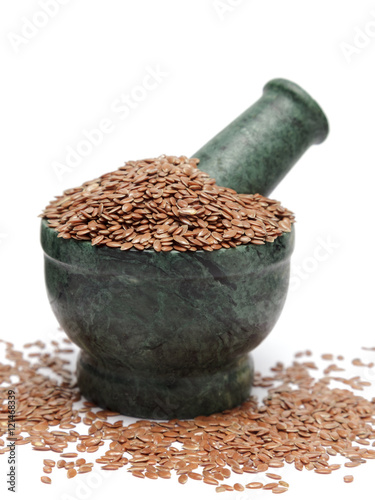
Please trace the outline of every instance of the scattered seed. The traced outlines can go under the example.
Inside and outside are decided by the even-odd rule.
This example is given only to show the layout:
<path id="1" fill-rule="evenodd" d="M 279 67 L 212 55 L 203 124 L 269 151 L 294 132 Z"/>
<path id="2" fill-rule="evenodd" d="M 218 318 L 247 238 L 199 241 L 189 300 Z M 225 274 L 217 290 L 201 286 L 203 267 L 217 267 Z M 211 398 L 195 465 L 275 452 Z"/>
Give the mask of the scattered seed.
<path id="1" fill-rule="evenodd" d="M 141 479 L 145 478 L 144 472 L 143 474 L 141 471 L 133 471 L 132 474 L 134 477 L 143 478 Z"/>
<path id="2" fill-rule="evenodd" d="M 52 481 L 50 477 L 44 476 L 41 477 L 41 482 L 45 483 L 46 484 L 51 484 Z"/>
<path id="3" fill-rule="evenodd" d="M 227 491 L 234 491 L 234 490 L 233 486 L 228 485 L 226 484 L 222 484 L 222 485 L 225 489 Z"/>
<path id="4" fill-rule="evenodd" d="M 188 481 L 188 477 L 187 474 L 183 474 L 179 476 L 178 481 L 180 484 L 184 484 Z"/>
<path id="5" fill-rule="evenodd" d="M 276 480 L 280 480 L 281 478 L 281 476 L 276 474 L 268 473 L 266 473 L 266 476 L 271 479 Z"/>
<path id="6" fill-rule="evenodd" d="M 169 471 L 165 470 L 159 470 L 158 472 L 158 476 L 161 478 L 166 479 L 170 479 L 171 477 L 171 473 Z"/>
<path id="7" fill-rule="evenodd" d="M 212 485 L 219 485 L 219 481 L 216 479 L 212 477 L 212 478 L 205 477 L 203 480 L 204 483 Z"/>
<path id="8" fill-rule="evenodd" d="M 268 483 L 263 486 L 264 491 L 265 490 L 269 490 L 277 487 L 278 485 L 278 483 L 272 482 L 273 483 Z"/>
<path id="9" fill-rule="evenodd" d="M 49 459 L 44 459 L 43 461 L 44 465 L 51 467 L 54 467 L 56 464 L 57 463 L 53 460 Z"/>
<path id="10" fill-rule="evenodd" d="M 153 472 L 146 471 L 145 473 L 145 477 L 146 477 L 150 479 L 156 480 L 159 477 L 157 473 Z"/>
<path id="11" fill-rule="evenodd" d="M 94 460 L 105 470 L 117 470 L 127 465 L 127 470 L 136 477 L 150 479 L 171 478 L 173 470 L 183 485 L 189 478 L 217 487 L 218 491 L 242 491 L 240 482 L 232 486 L 221 483 L 233 474 L 266 472 L 266 477 L 277 482 L 265 484 L 253 481 L 245 486 L 249 489 L 269 489 L 274 493 L 283 493 L 289 486 L 279 475 L 266 471 L 271 467 L 293 464 L 297 470 L 313 470 L 318 474 L 331 474 L 341 466 L 329 462 L 331 456 L 345 456 L 347 468 L 360 466 L 370 459 L 375 459 L 375 450 L 370 448 L 375 438 L 375 413 L 373 401 L 369 401 L 353 392 L 353 384 L 361 388 L 361 377 L 344 378 L 332 377 L 347 385 L 345 389 L 330 388 L 331 377 L 326 375 L 317 381 L 312 378 L 311 370 L 315 370 L 315 363 L 299 360 L 286 367 L 278 362 L 271 370 L 271 376 L 255 375 L 254 386 L 268 388 L 268 395 L 261 404 L 250 398 L 241 407 L 213 415 L 189 420 L 174 420 L 167 422 L 140 420 L 126 426 L 122 419 L 109 420 L 118 414 L 97 408 L 92 403 L 84 402 L 78 410 L 74 405 L 81 397 L 74 387 L 72 375 L 65 367 L 64 353 L 57 341 L 52 341 L 54 355 L 41 348 L 31 360 L 24 360 L 21 353 L 15 350 L 11 343 L 6 343 L 6 356 L 13 364 L 1 363 L 0 388 L 15 374 L 19 379 L 15 386 L 18 399 L 15 442 L 29 445 L 38 452 L 40 448 L 61 454 L 60 460 L 43 459 L 43 472 L 50 475 L 53 467 L 64 468 L 68 477 L 93 471 L 94 463 L 81 458 L 68 462 L 64 459 L 75 458 L 92 446 L 100 454 Z M 3 393 L 0 392 L 0 436 L 6 435 L 7 410 Z M 52 371 L 63 379 L 62 384 L 39 370 L 46 366 L 53 366 Z M 0 455 L 9 452 L 5 439 L 0 438 Z M 79 423 L 87 426 L 85 432 L 77 432 L 74 427 Z M 69 443 L 76 443 L 77 453 L 68 452 Z M 186 240 L 190 236 L 187 228 L 180 231 Z M 304 351 L 300 357 L 310 355 Z M 122 456 L 126 451 L 130 458 Z M 35 432 L 36 424 L 40 430 Z"/>
<path id="12" fill-rule="evenodd" d="M 77 473 L 76 469 L 72 468 L 70 468 L 67 472 L 67 476 L 69 479 L 74 477 L 78 474 Z"/>
<path id="13" fill-rule="evenodd" d="M 343 479 L 345 483 L 349 483 L 353 482 L 354 478 L 352 475 L 345 475 Z"/>
<path id="14" fill-rule="evenodd" d="M 269 467 L 278 468 L 283 467 L 284 465 L 284 463 L 280 460 L 273 459 L 269 460 L 267 464 Z"/>
<path id="15" fill-rule="evenodd" d="M 277 487 L 276 487 L 272 489 L 272 493 L 276 494 L 280 494 L 285 492 L 288 491 L 288 488 L 283 487 L 279 486 Z"/>
<path id="16" fill-rule="evenodd" d="M 333 358 L 334 358 L 332 354 L 324 354 L 321 356 L 323 360 L 333 360 Z"/>
<path id="17" fill-rule="evenodd" d="M 253 489 L 259 489 L 263 487 L 263 483 L 259 482 L 251 482 L 246 485 L 246 488 Z"/>
<path id="18" fill-rule="evenodd" d="M 88 465 L 83 465 L 79 467 L 78 472 L 79 474 L 91 472 L 92 471 L 92 467 Z"/>
<path id="19" fill-rule="evenodd" d="M 188 475 L 189 478 L 195 480 L 202 480 L 203 476 L 200 474 L 192 472 L 189 472 Z"/>

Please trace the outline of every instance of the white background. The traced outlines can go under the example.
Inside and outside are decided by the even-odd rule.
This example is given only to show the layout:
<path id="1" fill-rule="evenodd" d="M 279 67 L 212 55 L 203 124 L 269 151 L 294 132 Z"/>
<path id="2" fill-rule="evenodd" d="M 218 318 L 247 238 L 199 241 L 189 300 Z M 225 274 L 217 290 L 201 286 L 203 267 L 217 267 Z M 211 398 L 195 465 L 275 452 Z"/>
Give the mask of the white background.
<path id="1" fill-rule="evenodd" d="M 126 160 L 169 154 L 189 156 L 258 98 L 266 81 L 276 77 L 289 78 L 304 87 L 321 105 L 329 119 L 331 131 L 326 143 L 311 148 L 272 195 L 297 214 L 297 221 L 291 288 L 282 316 L 267 340 L 254 353 L 257 370 L 265 370 L 278 360 L 290 362 L 296 351 L 311 348 L 317 360 L 323 351 L 370 360 L 370 353 L 361 350 L 361 345 L 374 346 L 374 231 L 373 214 L 375 83 L 375 2 L 323 0 L 308 3 L 295 0 L 242 0 L 137 1 L 61 0 L 53 17 L 40 15 L 42 0 L 3 1 L 0 6 L 1 32 L 0 126 L 1 130 L 0 264 L 1 268 L 1 337 L 21 347 L 25 341 L 58 338 L 57 323 L 50 310 L 44 288 L 42 251 L 39 245 L 39 213 L 54 195 L 120 166 Z M 42 454 L 38 455 L 23 446 L 18 453 L 18 497 L 24 499 L 36 496 L 55 499 L 119 497 L 166 498 L 217 498 L 214 488 L 193 481 L 183 487 L 175 481 L 141 481 L 122 471 L 106 476 L 99 487 L 88 484 L 89 474 L 67 481 L 63 474 L 55 474 L 52 486 L 40 484 Z M 291 486 L 284 499 L 327 497 L 331 494 L 344 499 L 372 490 L 375 464 L 370 462 L 356 469 L 342 469 L 328 477 L 287 468 L 281 472 Z M 111 132 L 71 169 L 58 177 L 53 165 L 66 162 L 67 148 L 77 148 L 86 131 L 98 128 L 104 119 L 111 122 Z M 270 491 L 226 493 L 226 499 L 271 498 Z M 150 68 L 163 74 L 153 89 L 140 89 Z M 0 457 L 0 494 L 6 493 L 4 457 Z M 133 95 L 132 109 L 118 108 L 122 96 Z M 342 475 L 353 472 L 356 480 L 350 485 L 343 484 Z M 359 375 L 375 382 L 375 372 L 360 370 Z M 242 476 L 228 480 L 231 485 Z"/>

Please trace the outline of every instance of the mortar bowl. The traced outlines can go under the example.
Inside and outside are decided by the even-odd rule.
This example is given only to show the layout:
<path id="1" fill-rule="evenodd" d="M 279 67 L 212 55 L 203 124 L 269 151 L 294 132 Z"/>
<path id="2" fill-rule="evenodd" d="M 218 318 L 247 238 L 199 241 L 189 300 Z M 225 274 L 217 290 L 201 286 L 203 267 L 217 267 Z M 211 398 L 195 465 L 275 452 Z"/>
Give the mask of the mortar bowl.
<path id="1" fill-rule="evenodd" d="M 190 252 L 123 251 L 106 247 L 93 247 L 90 242 L 60 239 L 43 218 L 41 228 L 41 238 L 45 261 L 45 278 L 49 301 L 59 323 L 70 339 L 81 348 L 77 368 L 78 386 L 85 397 L 103 407 L 136 417 L 161 419 L 186 418 L 210 414 L 239 405 L 249 397 L 253 376 L 253 365 L 249 354 L 270 332 L 278 319 L 286 298 L 289 280 L 290 258 L 294 245 L 294 228 L 271 243 L 256 245 L 249 244 L 227 249 Z"/>

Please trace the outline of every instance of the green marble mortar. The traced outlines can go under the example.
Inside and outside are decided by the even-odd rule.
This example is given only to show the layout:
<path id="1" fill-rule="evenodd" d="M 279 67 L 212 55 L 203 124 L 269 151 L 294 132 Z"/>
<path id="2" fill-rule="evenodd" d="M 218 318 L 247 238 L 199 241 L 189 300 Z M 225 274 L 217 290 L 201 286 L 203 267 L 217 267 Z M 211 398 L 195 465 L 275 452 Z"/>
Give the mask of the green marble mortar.
<path id="1" fill-rule="evenodd" d="M 239 405 L 249 396 L 253 375 L 253 365 L 249 353 L 268 335 L 280 315 L 288 290 L 290 259 L 294 244 L 294 230 L 263 246 L 247 245 L 214 251 L 156 253 L 152 251 L 122 250 L 105 247 L 92 247 L 90 242 L 61 239 L 42 219 L 41 240 L 45 258 L 45 276 L 49 302 L 60 324 L 71 340 L 81 348 L 77 369 L 79 388 L 86 397 L 100 405 L 134 417 L 159 419 L 188 418 L 220 411 Z M 318 105 L 299 87 L 287 80 L 274 80 L 265 85 L 263 97 L 194 155 L 201 159 L 200 168 L 215 177 L 219 185 L 226 185 L 240 192 L 259 192 L 267 195 L 310 145 L 324 140 L 328 132 L 327 120 Z"/>

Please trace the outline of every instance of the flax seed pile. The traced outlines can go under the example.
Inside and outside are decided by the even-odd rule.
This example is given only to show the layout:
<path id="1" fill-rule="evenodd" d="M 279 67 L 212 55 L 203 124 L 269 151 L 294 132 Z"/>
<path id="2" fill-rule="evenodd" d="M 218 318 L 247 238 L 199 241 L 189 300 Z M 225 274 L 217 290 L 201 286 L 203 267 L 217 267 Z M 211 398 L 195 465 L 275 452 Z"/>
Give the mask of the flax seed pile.
<path id="1" fill-rule="evenodd" d="M 342 470 L 356 468 L 375 456 L 374 443 L 375 435 L 375 397 L 370 401 L 355 392 L 371 384 L 358 376 L 347 379 L 335 373 L 343 370 L 332 360 L 342 361 L 343 357 L 330 354 L 321 355 L 325 368 L 322 378 L 316 379 L 311 374 L 317 367 L 313 361 L 302 361 L 310 352 L 298 353 L 289 367 L 278 362 L 271 370 L 271 376 L 256 375 L 255 386 L 267 389 L 268 393 L 261 403 L 252 397 L 240 407 L 210 416 L 201 416 L 191 420 L 152 421 L 140 420 L 126 426 L 118 414 L 98 408 L 80 398 L 72 372 L 68 367 L 73 351 L 69 339 L 62 342 L 52 341 L 52 348 L 39 341 L 24 345 L 25 350 L 33 350 L 30 354 L 15 350 L 11 343 L 0 341 L 0 347 L 5 343 L 7 363 L 0 363 L 0 455 L 9 452 L 6 441 L 16 441 L 17 446 L 26 445 L 48 457 L 40 464 L 43 469 L 42 482 L 49 485 L 54 474 L 66 473 L 67 478 L 92 471 L 94 467 L 110 470 L 124 469 L 137 478 L 160 479 L 177 478 L 181 485 L 194 479 L 215 487 L 217 492 L 242 491 L 246 488 L 270 490 L 274 493 L 287 492 L 289 485 L 275 469 L 288 471 L 293 465 L 299 472 L 304 469 L 320 474 L 329 474 L 341 468 L 339 457 L 345 458 Z M 9 387 L 16 391 L 16 436 L 7 436 L 8 415 L 7 396 Z M 365 364 L 357 357 L 351 362 L 355 366 L 372 368 L 374 363 Z M 249 474 L 264 474 L 264 481 L 249 481 Z M 353 474 L 341 474 L 341 480 L 349 483 L 353 481 Z M 331 387 L 333 382 L 343 384 L 343 388 Z M 77 428 L 87 427 L 83 435 Z M 45 366 L 50 369 L 50 375 L 45 375 Z M 92 461 L 87 460 L 87 454 L 92 454 Z"/>
<path id="2" fill-rule="evenodd" d="M 116 171 L 104 175 L 73 189 L 69 189 L 46 207 L 41 216 L 47 219 L 50 227 L 56 229 L 60 238 L 92 241 L 92 245 L 113 247 L 128 250 L 132 249 L 143 250 L 151 249 L 164 252 L 175 250 L 182 252 L 202 250 L 211 251 L 250 243 L 258 245 L 273 241 L 284 232 L 289 232 L 295 216 L 278 202 L 259 195 L 239 194 L 231 189 L 217 186 L 214 179 L 197 168 L 198 160 L 184 157 L 162 156 L 158 158 L 128 162 Z"/>

